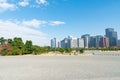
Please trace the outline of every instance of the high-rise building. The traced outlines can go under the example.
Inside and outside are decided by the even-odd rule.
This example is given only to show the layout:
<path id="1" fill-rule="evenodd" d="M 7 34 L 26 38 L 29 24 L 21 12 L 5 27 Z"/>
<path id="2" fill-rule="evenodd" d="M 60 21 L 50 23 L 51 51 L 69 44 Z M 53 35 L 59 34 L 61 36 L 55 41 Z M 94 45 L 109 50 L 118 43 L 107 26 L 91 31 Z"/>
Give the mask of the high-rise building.
<path id="1" fill-rule="evenodd" d="M 73 38 L 69 36 L 68 37 L 63 39 L 61 42 L 61 47 L 64 48 L 77 48 L 77 39 Z"/>
<path id="2" fill-rule="evenodd" d="M 72 38 L 70 41 L 70 48 L 77 48 L 78 47 L 77 44 L 77 39 L 76 38 Z"/>
<path id="3" fill-rule="evenodd" d="M 58 48 L 61 48 L 61 42 L 62 41 L 58 42 Z"/>
<path id="4" fill-rule="evenodd" d="M 51 48 L 57 48 L 58 47 L 58 43 L 56 38 L 52 38 L 54 39 L 51 39 Z"/>
<path id="5" fill-rule="evenodd" d="M 95 38 L 95 46 L 96 48 L 100 47 L 100 40 L 102 37 L 102 35 L 97 35 Z"/>
<path id="6" fill-rule="evenodd" d="M 77 40 L 77 44 L 78 48 L 84 48 L 84 39 L 82 38 L 78 38 Z"/>
<path id="7" fill-rule="evenodd" d="M 111 39 L 112 46 L 117 46 L 117 42 L 118 40 L 117 36 L 117 32 L 113 32 L 112 35 L 112 41 Z"/>
<path id="8" fill-rule="evenodd" d="M 68 48 L 68 40 L 69 39 L 65 38 L 61 41 L 61 47 L 64 48 Z"/>
<path id="9" fill-rule="evenodd" d="M 84 35 L 80 38 L 82 38 L 84 39 L 84 48 L 89 48 L 90 46 L 90 35 L 88 34 Z"/>
<path id="10" fill-rule="evenodd" d="M 96 46 L 96 42 L 95 38 L 96 40 L 95 36 L 91 36 L 90 39 L 90 47 L 95 47 Z"/>
<path id="11" fill-rule="evenodd" d="M 72 42 L 71 44 L 71 40 L 74 39 L 70 36 L 68 36 L 67 40 L 68 38 L 68 46 L 67 44 L 68 48 L 71 48 Z"/>
<path id="12" fill-rule="evenodd" d="M 109 43 L 110 47 L 117 46 L 117 32 L 115 32 L 113 28 L 108 28 L 104 31 L 106 32 L 106 37 L 110 38 L 109 39 Z"/>
<path id="13" fill-rule="evenodd" d="M 109 37 L 108 39 L 105 35 L 104 37 L 100 38 L 100 47 L 109 47 Z"/>
<path id="14" fill-rule="evenodd" d="M 118 46 L 120 46 L 120 40 L 118 40 L 117 45 Z"/>

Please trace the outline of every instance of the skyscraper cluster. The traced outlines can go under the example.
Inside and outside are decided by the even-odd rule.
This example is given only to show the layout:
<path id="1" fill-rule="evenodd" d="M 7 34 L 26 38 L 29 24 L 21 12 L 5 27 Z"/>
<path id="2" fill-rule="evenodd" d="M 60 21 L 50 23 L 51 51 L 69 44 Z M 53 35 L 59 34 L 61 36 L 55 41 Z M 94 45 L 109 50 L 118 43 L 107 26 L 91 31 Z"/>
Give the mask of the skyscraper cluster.
<path id="1" fill-rule="evenodd" d="M 90 36 L 90 34 L 87 34 L 83 35 L 79 38 L 73 38 L 70 36 L 69 36 L 66 38 L 65 38 L 62 40 L 58 42 L 56 38 L 51 39 L 51 48 L 100 48 L 98 47 L 104 48 L 113 47 L 120 46 L 120 40 L 118 40 L 117 33 L 113 28 L 108 28 L 106 29 L 105 30 L 105 34 L 106 32 L 105 36 L 100 35 L 94 36 Z"/>

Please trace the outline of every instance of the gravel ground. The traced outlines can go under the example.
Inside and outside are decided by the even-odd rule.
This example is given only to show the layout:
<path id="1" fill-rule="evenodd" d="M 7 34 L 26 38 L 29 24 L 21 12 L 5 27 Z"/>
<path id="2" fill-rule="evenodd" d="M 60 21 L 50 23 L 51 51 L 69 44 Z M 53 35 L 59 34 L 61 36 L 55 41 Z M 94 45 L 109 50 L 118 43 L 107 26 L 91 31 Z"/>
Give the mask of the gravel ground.
<path id="1" fill-rule="evenodd" d="M 1 55 L 0 60 L 0 80 L 120 80 L 120 57 L 114 56 L 12 56 L 2 57 Z"/>

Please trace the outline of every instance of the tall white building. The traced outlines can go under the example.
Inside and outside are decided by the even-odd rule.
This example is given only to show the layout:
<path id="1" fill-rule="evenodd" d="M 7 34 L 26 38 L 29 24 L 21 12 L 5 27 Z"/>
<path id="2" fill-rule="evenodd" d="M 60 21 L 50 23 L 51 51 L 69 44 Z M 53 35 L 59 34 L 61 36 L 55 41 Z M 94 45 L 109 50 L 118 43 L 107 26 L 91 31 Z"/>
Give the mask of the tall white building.
<path id="1" fill-rule="evenodd" d="M 84 48 L 84 39 L 82 38 L 78 38 L 77 41 L 77 47 L 80 48 Z"/>
<path id="2" fill-rule="evenodd" d="M 86 36 L 82 37 L 84 40 L 84 48 L 89 48 L 89 36 Z"/>
<path id="3" fill-rule="evenodd" d="M 84 39 L 85 44 L 85 48 L 89 48 L 89 40 L 88 36 L 85 36 L 85 41 Z"/>
<path id="4" fill-rule="evenodd" d="M 82 37 L 84 40 L 84 48 L 89 48 L 90 44 L 90 35 L 88 34 L 84 35 Z"/>
<path id="5" fill-rule="evenodd" d="M 72 38 L 70 41 L 70 48 L 77 48 L 78 47 L 77 44 L 77 39 L 76 38 Z"/>
<path id="6" fill-rule="evenodd" d="M 51 39 L 51 48 L 58 48 L 58 43 L 56 38 L 52 38 L 54 39 Z"/>

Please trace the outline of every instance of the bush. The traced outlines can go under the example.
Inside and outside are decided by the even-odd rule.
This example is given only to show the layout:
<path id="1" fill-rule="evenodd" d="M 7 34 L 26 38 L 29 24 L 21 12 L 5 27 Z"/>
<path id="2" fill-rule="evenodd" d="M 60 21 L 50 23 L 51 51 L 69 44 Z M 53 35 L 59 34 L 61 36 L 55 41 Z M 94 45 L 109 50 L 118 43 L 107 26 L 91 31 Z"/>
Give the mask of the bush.
<path id="1" fill-rule="evenodd" d="M 66 48 L 65 51 L 67 53 L 69 53 L 73 50 L 70 48 Z"/>
<path id="2" fill-rule="evenodd" d="M 59 48 L 59 52 L 63 53 L 65 50 L 63 48 Z"/>
<path id="3" fill-rule="evenodd" d="M 80 49 L 80 52 L 81 54 L 84 53 L 84 49 Z"/>

